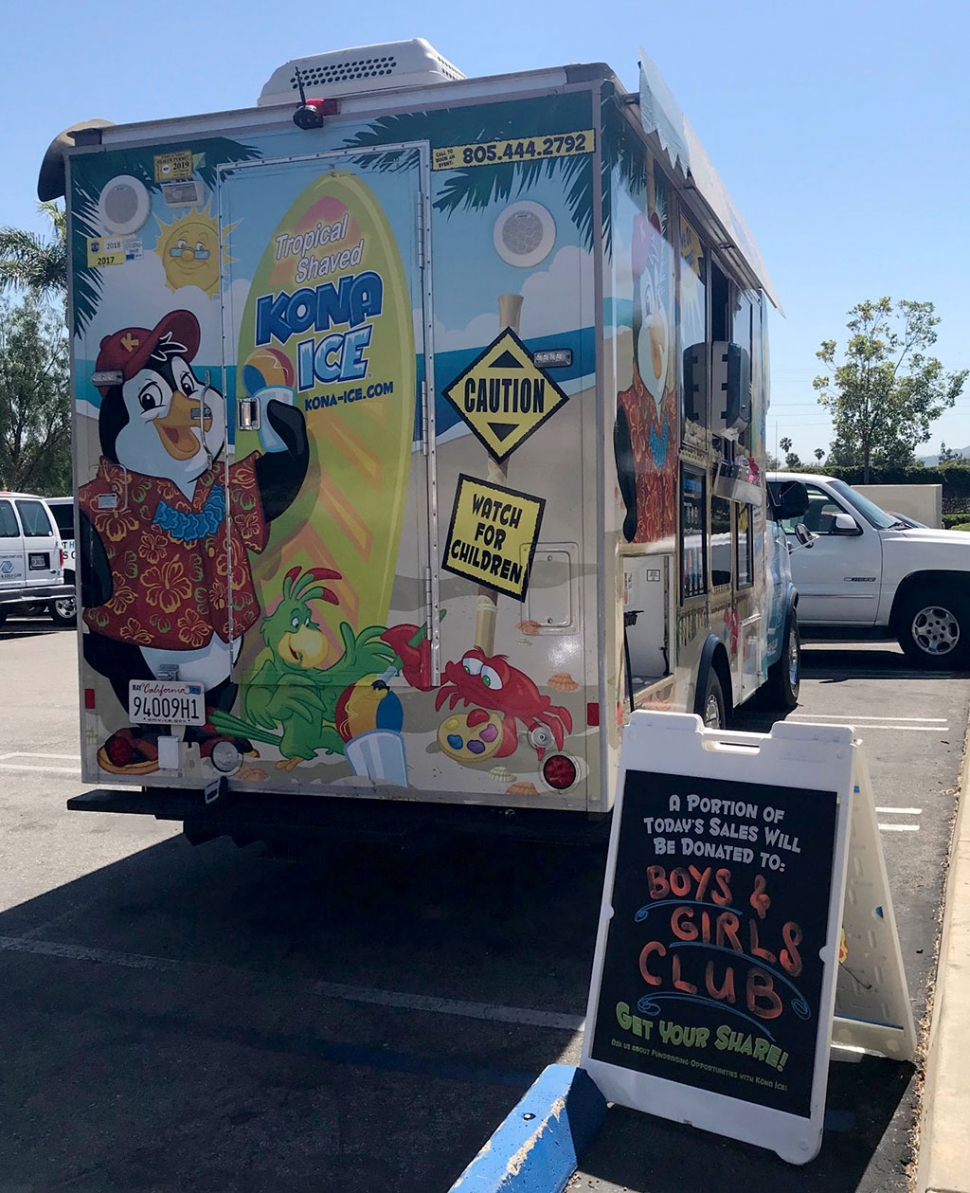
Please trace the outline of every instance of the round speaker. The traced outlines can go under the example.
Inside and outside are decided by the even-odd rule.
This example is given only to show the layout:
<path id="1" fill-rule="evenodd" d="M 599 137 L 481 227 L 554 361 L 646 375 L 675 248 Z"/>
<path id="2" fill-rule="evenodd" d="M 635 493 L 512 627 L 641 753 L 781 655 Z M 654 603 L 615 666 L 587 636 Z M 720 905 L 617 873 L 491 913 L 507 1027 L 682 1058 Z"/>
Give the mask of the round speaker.
<path id="1" fill-rule="evenodd" d="M 505 262 L 515 266 L 524 268 L 536 266 L 547 257 L 555 244 L 556 226 L 552 214 L 542 205 L 533 201 L 523 200 L 511 204 L 500 214 L 494 226 L 493 239 L 496 250 Z"/>
<path id="2" fill-rule="evenodd" d="M 98 210 L 101 221 L 106 230 L 117 235 L 127 235 L 135 232 L 145 224 L 151 212 L 151 200 L 148 190 L 139 179 L 128 175 L 118 175 L 105 185 L 99 197 Z"/>

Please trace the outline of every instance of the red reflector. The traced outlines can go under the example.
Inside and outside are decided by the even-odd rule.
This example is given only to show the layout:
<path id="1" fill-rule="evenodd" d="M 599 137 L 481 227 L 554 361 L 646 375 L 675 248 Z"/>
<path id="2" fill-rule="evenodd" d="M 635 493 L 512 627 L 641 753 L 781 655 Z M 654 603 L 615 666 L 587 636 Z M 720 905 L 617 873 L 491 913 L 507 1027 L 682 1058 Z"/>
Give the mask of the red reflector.
<path id="1" fill-rule="evenodd" d="M 96 708 L 95 689 L 91 688 L 84 688 L 84 708 L 87 710 L 93 710 Z"/>
<path id="2" fill-rule="evenodd" d="M 575 784 L 577 773 L 576 767 L 572 760 L 563 755 L 552 755 L 544 762 L 542 770 L 543 776 L 550 787 L 557 790 L 564 790 Z"/>
<path id="3" fill-rule="evenodd" d="M 587 706 L 586 718 L 588 727 L 598 727 L 600 723 L 600 712 L 598 702 L 589 702 Z"/>

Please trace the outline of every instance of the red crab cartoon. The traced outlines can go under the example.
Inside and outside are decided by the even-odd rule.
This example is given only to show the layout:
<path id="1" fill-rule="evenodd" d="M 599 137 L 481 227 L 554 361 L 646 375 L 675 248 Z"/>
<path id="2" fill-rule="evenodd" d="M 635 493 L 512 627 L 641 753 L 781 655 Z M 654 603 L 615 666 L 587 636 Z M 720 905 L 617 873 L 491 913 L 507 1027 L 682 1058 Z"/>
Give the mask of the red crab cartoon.
<path id="1" fill-rule="evenodd" d="M 436 696 L 436 710 L 440 710 L 448 698 L 452 711 L 459 701 L 476 706 L 466 717 L 468 729 L 497 720 L 501 727 L 501 743 L 497 749 L 487 751 L 488 756 L 502 758 L 514 753 L 518 744 L 516 722 L 520 721 L 531 731 L 546 729 L 551 736 L 542 741 L 545 731 L 535 734 L 533 742 L 541 762 L 546 748 L 554 742 L 562 750 L 565 732 L 572 732 L 572 717 L 566 708 L 552 705 L 550 698 L 542 695 L 534 682 L 521 671 L 510 665 L 504 655 L 487 656 L 480 647 L 474 647 L 465 653 L 459 662 L 448 662 L 444 669 L 443 683 Z M 486 709 L 498 714 L 496 719 Z"/>

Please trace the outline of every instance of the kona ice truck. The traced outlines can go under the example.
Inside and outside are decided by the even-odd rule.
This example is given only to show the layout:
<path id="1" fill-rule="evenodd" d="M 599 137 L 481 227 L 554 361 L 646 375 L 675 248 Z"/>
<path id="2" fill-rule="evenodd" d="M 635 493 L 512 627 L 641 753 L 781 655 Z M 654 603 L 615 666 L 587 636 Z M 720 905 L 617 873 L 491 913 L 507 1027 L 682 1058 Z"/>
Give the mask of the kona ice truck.
<path id="1" fill-rule="evenodd" d="M 470 80 L 420 39 L 297 59 L 274 71 L 252 109 L 128 125 L 90 120 L 55 138 L 41 167 L 40 196 L 66 196 L 70 237 L 83 774 L 100 789 L 72 805 L 181 818 L 196 836 L 316 830 L 355 796 L 374 806 L 478 805 L 480 810 L 609 811 L 624 721 L 633 707 L 696 711 L 713 726 L 765 685 L 785 707 L 798 698 L 798 635 L 784 539 L 777 541 L 764 481 L 768 276 L 746 226 L 652 64 L 644 58 L 639 94 L 628 94 L 602 63 Z"/>

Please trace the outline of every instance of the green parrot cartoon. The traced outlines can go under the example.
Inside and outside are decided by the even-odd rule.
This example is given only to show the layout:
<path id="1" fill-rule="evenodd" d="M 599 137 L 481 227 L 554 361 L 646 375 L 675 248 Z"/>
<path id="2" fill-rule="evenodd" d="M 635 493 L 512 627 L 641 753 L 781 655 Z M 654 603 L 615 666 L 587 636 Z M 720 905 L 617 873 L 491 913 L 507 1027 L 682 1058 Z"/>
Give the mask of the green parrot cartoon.
<path id="1" fill-rule="evenodd" d="M 278 747 L 282 756 L 276 767 L 289 771 L 301 762 L 313 759 L 318 752 L 343 753 L 345 743 L 334 725 L 338 703 L 345 690 L 367 676 L 379 675 L 401 668 L 396 649 L 380 637 L 386 632 L 384 626 L 369 626 L 356 633 L 347 621 L 338 625 L 344 653 L 329 666 L 325 665 L 333 647 L 313 617 L 310 601 L 321 600 L 337 605 L 339 599 L 322 581 L 342 579 L 338 572 L 317 567 L 304 572 L 295 566 L 284 577 L 281 600 L 275 611 L 264 618 L 259 629 L 266 647 L 257 661 L 258 669 L 252 681 L 243 687 L 241 717 L 214 710 L 211 719 L 217 730 Z"/>

